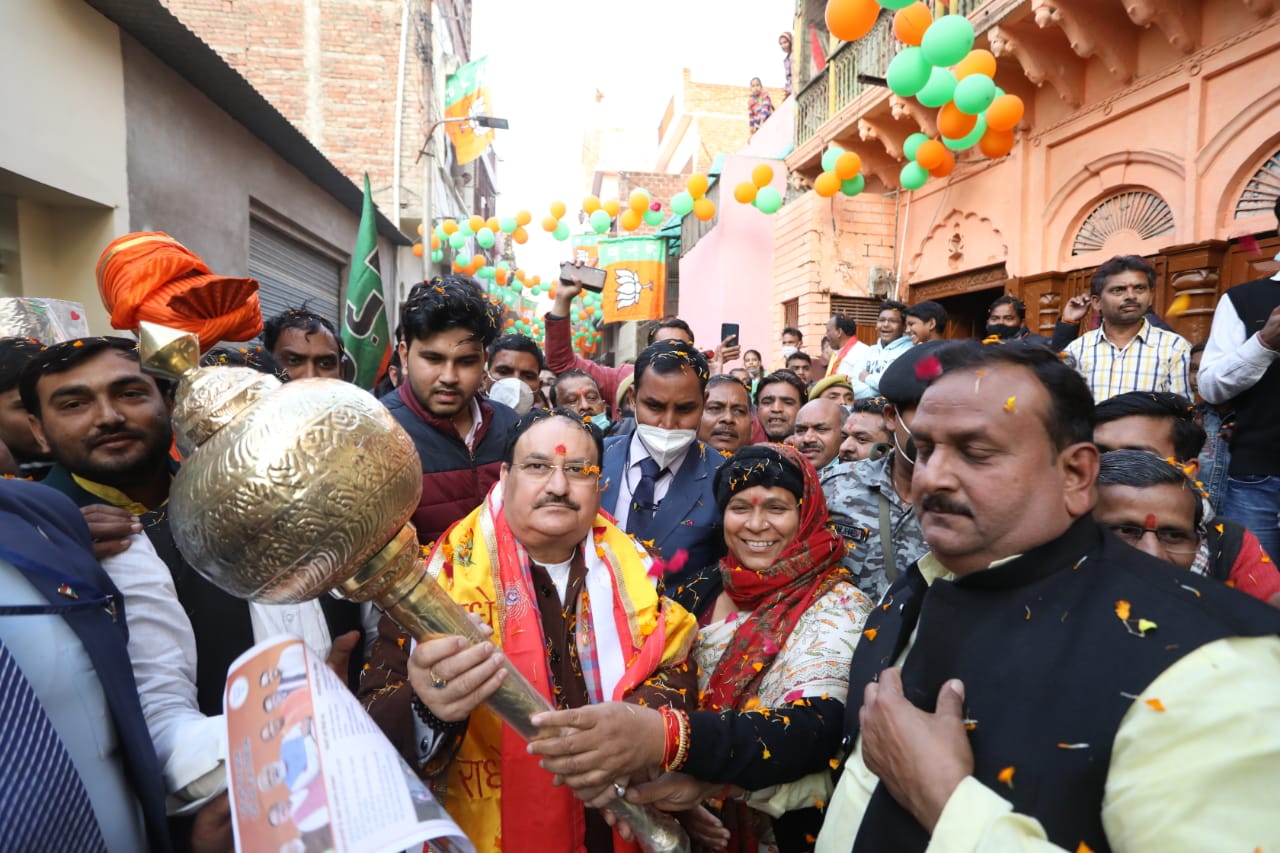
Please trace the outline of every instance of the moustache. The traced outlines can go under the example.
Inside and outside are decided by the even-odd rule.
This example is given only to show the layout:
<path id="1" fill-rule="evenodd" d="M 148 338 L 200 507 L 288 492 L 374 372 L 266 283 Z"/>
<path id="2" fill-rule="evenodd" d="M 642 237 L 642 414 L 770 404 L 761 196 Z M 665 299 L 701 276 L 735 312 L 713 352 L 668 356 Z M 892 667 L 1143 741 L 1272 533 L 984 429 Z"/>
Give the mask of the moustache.
<path id="1" fill-rule="evenodd" d="M 145 440 L 146 436 L 139 430 L 126 429 L 124 430 L 114 430 L 110 432 L 105 432 L 97 433 L 89 439 L 89 445 L 94 448 L 103 444 L 124 439 Z"/>
<path id="2" fill-rule="evenodd" d="M 561 505 L 574 511 L 578 511 L 582 508 L 578 503 L 566 496 L 554 495 L 549 495 L 540 499 L 535 503 L 533 508 L 536 509 L 552 505 Z"/>
<path id="3" fill-rule="evenodd" d="M 972 517 L 972 512 L 968 507 L 936 493 L 928 493 L 922 498 L 921 507 L 923 512 L 938 512 Z"/>

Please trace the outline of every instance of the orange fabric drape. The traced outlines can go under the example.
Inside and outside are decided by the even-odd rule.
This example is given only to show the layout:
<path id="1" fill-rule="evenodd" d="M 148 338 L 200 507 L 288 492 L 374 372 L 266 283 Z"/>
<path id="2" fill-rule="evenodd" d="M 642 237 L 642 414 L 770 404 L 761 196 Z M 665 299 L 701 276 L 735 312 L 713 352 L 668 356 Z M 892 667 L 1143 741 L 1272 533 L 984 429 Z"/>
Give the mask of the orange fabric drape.
<path id="1" fill-rule="evenodd" d="M 201 259 L 165 232 L 137 232 L 122 236 L 108 244 L 95 268 L 99 292 L 114 328 L 122 330 L 136 330 L 140 321 L 146 321 L 198 334 L 202 353 L 224 340 L 241 341 L 252 339 L 262 331 L 263 325 L 256 281 L 250 278 L 238 278 L 215 275 Z"/>

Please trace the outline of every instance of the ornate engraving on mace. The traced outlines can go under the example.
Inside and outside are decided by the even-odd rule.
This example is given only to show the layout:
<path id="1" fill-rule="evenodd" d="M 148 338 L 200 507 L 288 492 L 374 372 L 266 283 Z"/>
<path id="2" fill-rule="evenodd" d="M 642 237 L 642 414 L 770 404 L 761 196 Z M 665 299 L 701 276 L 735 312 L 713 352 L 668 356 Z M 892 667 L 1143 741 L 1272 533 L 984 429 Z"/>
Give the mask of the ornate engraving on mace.
<path id="1" fill-rule="evenodd" d="M 143 322 L 140 330 L 142 365 L 146 371 L 178 382 L 173 420 L 177 442 L 185 460 L 171 486 L 169 505 L 174 540 L 186 560 L 209 580 L 234 596 L 271 604 L 301 602 L 327 593 L 356 602 L 372 601 L 418 641 L 445 634 L 458 634 L 478 643 L 489 639 L 427 572 L 410 518 L 421 496 L 421 467 L 413 442 L 375 397 L 339 379 L 305 379 L 282 384 L 275 377 L 242 367 L 198 367 L 199 349 L 195 336 Z M 605 808 L 631 826 L 645 851 L 676 853 L 690 850 L 686 834 L 670 816 L 616 799 Z M 508 677 L 486 704 L 526 740 L 538 730 L 528 722 L 532 714 L 552 707 L 508 660 Z"/>

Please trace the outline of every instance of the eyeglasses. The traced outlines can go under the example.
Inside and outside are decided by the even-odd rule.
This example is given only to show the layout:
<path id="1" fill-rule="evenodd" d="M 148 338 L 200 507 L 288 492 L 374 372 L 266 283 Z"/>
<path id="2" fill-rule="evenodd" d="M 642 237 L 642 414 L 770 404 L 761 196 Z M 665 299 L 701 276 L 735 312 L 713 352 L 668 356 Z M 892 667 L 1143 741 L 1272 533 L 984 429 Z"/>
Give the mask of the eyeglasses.
<path id="1" fill-rule="evenodd" d="M 1109 529 L 1125 542 L 1136 547 L 1148 533 L 1155 534 L 1157 541 L 1171 554 L 1186 554 L 1195 552 L 1199 548 L 1200 536 L 1198 531 L 1175 528 L 1158 528 L 1144 527 L 1133 524 L 1110 524 Z"/>
<path id="2" fill-rule="evenodd" d="M 560 464 L 554 464 L 543 461 L 526 461 L 515 464 L 515 467 L 533 482 L 541 482 L 549 480 L 555 470 L 561 470 L 568 481 L 581 483 L 597 481 L 601 474 L 600 466 L 584 462 L 567 462 Z"/>

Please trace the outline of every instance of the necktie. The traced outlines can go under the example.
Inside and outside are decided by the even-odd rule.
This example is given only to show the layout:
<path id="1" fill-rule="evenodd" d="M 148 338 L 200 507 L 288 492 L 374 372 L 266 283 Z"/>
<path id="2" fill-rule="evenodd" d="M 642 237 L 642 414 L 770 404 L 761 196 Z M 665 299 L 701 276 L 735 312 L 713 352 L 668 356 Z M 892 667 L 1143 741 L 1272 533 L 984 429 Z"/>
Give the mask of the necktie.
<path id="1" fill-rule="evenodd" d="M 82 853 L 105 851 L 106 847 L 86 791 L 67 751 L 26 678 L 5 645 L 0 640 L 0 779 L 8 780 L 0 802 L 0 826 L 4 827 L 4 847 L 15 850 L 72 850 Z"/>
<path id="2" fill-rule="evenodd" d="M 646 538 L 656 512 L 655 497 L 656 482 L 661 475 L 661 470 L 657 462 L 651 457 L 647 457 L 640 461 L 641 477 L 632 495 L 632 501 L 628 518 L 628 532 L 640 539 Z"/>

